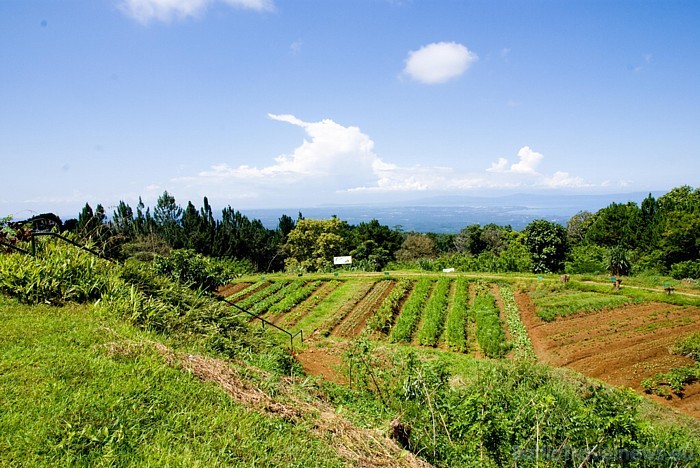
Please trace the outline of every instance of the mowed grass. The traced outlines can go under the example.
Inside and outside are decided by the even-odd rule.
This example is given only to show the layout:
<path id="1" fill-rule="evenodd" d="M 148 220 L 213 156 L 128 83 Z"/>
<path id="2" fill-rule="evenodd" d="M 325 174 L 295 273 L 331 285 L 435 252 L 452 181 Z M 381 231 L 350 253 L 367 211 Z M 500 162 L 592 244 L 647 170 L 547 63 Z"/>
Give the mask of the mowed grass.
<path id="1" fill-rule="evenodd" d="M 60 308 L 45 306 L 24 306 L 0 296 L 0 456 L 0 465 L 17 466 L 115 465 L 180 466 L 333 466 L 343 465 L 325 443 L 311 433 L 306 422 L 296 425 L 274 416 L 267 416 L 237 404 L 215 384 L 202 382 L 188 372 L 168 366 L 154 346 L 154 337 L 109 317 L 98 317 L 90 306 L 68 306 Z"/>
<path id="2" fill-rule="evenodd" d="M 537 315 L 542 319 L 549 322 L 554 320 L 558 317 L 563 317 L 578 313 L 587 313 L 617 307 L 633 302 L 629 297 L 622 295 L 601 294 L 601 293 L 572 290 L 560 290 L 558 291 L 536 291 L 533 295 Z"/>

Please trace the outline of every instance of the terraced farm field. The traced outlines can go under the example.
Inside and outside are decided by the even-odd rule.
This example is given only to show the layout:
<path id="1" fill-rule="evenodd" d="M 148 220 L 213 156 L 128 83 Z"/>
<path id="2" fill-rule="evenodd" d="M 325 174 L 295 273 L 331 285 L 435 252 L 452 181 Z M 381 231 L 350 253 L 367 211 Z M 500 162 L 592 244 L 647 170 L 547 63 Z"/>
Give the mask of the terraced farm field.
<path id="1" fill-rule="evenodd" d="M 700 331 L 700 296 L 696 305 L 681 306 L 605 292 L 579 291 L 567 288 L 544 292 L 519 278 L 518 288 L 501 281 L 455 275 L 422 275 L 400 276 L 367 275 L 347 278 L 329 277 L 300 278 L 289 276 L 233 284 L 219 291 L 232 302 L 291 332 L 303 331 L 304 344 L 298 357 L 309 373 L 342 380 L 339 369 L 342 354 L 351 341 L 362 335 L 381 343 L 428 348 L 470 355 L 476 358 L 535 359 L 551 365 L 566 367 L 617 386 L 628 386 L 643 394 L 641 382 L 659 372 L 692 363 L 691 359 L 670 354 L 669 350 L 677 339 Z M 649 396 L 700 419 L 700 383 L 688 384 L 682 399 L 675 395 L 668 399 Z"/>

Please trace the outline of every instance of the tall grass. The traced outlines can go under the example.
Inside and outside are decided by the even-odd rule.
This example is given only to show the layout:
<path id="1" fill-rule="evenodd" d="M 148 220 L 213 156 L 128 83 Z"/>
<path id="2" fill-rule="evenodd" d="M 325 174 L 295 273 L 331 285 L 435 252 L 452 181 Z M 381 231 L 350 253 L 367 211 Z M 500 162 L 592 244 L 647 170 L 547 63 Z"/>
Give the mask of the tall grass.
<path id="1" fill-rule="evenodd" d="M 562 290 L 557 292 L 547 292 L 536 291 L 533 297 L 536 308 L 537 315 L 542 319 L 549 322 L 554 320 L 558 317 L 562 317 L 577 313 L 588 313 L 621 306 L 632 302 L 627 296 L 621 295 L 604 294 L 593 292 L 584 292 L 572 290 Z"/>

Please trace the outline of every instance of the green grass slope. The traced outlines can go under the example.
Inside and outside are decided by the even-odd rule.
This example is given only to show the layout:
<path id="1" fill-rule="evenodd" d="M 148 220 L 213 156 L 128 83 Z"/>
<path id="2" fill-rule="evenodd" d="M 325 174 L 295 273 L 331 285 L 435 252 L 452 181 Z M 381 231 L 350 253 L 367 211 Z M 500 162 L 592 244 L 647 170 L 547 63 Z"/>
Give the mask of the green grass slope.
<path id="1" fill-rule="evenodd" d="M 191 372 L 167 364 L 163 354 L 164 346 L 151 335 L 113 318 L 96 315 L 92 307 L 72 305 L 59 307 L 21 305 L 0 297 L 0 417 L 0 465 L 24 466 L 33 465 L 65 466 L 71 464 L 87 465 L 220 466 L 343 466 L 344 462 L 321 437 L 313 434 L 305 421 L 291 421 L 282 416 L 266 415 L 238 403 L 217 384 L 200 380 Z"/>

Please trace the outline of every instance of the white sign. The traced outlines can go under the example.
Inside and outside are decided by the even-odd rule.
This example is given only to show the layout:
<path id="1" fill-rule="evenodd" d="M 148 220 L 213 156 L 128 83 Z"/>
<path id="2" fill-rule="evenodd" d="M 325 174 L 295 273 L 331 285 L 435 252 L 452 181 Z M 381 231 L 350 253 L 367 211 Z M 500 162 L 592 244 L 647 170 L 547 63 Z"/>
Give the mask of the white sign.
<path id="1" fill-rule="evenodd" d="M 337 256 L 339 257 L 334 257 L 334 265 L 348 265 L 352 264 L 352 257 L 350 256 Z"/>
<path id="2" fill-rule="evenodd" d="M 442 270 L 444 273 L 448 273 L 455 272 L 455 268 L 446 268 Z"/>

